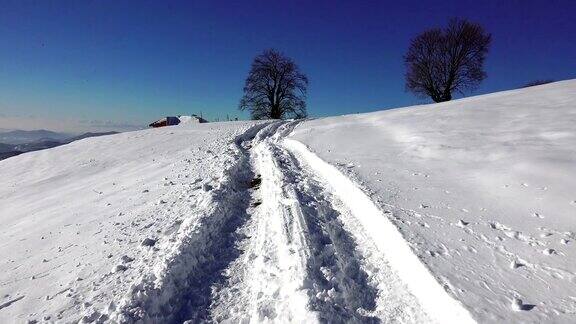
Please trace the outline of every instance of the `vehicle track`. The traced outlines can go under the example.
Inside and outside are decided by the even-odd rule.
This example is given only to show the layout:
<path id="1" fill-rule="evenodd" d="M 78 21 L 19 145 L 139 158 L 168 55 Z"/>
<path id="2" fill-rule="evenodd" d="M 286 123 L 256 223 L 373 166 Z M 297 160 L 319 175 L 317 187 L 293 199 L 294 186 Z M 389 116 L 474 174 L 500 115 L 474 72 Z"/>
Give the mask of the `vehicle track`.
<path id="1" fill-rule="evenodd" d="M 284 145 L 284 139 L 298 122 L 273 122 L 253 129 L 237 140 L 235 146 L 238 162 L 228 173 L 226 180 L 196 204 L 198 209 L 188 223 L 181 226 L 169 253 L 156 272 L 145 274 L 140 282 L 135 284 L 128 296 L 109 317 L 112 321 L 128 323 L 137 322 L 195 323 L 200 322 L 291 322 L 362 323 L 393 322 L 427 323 L 434 322 L 388 261 L 386 256 L 363 227 L 358 224 L 358 210 L 352 211 L 325 179 L 318 176 L 298 152 Z"/>
<path id="2" fill-rule="evenodd" d="M 350 214 L 317 177 L 291 153 L 281 145 L 283 139 L 297 123 L 286 123 L 276 128 L 275 133 L 261 136 L 251 151 L 251 159 L 254 171 L 261 179 L 261 185 L 254 191 L 253 200 L 257 202 L 252 210 L 250 219 L 240 231 L 246 238 L 240 243 L 243 253 L 226 271 L 227 281 L 214 289 L 210 311 L 210 320 L 217 322 L 227 321 L 236 322 L 328 322 L 333 323 L 354 322 L 373 323 L 382 321 L 389 322 L 430 322 L 414 298 L 410 295 L 382 258 L 376 257 L 372 245 L 361 249 L 343 221 L 352 222 Z M 363 256 L 362 252 L 371 253 L 369 257 Z"/>
<path id="3" fill-rule="evenodd" d="M 182 222 L 171 236 L 163 245 L 157 248 L 158 260 L 152 268 L 144 269 L 140 277 L 121 300 L 113 302 L 107 311 L 97 320 L 115 323 L 181 323 L 187 320 L 201 321 L 208 318 L 208 310 L 211 300 L 211 291 L 213 286 L 224 280 L 221 273 L 239 256 L 241 251 L 235 248 L 235 242 L 242 240 L 237 231 L 249 217 L 250 205 L 249 182 L 254 177 L 249 162 L 249 148 L 257 133 L 270 125 L 260 124 L 251 128 L 230 145 L 230 150 L 236 157 L 237 163 L 225 171 L 221 182 L 215 187 L 205 188 L 205 192 L 198 197 L 188 218 Z"/>

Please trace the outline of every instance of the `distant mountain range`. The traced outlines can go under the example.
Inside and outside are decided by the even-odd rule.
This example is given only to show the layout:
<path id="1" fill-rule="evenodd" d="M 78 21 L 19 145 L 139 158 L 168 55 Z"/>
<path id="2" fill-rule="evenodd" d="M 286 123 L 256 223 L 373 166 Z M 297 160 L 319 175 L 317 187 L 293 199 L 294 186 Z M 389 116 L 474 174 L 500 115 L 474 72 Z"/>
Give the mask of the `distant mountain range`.
<path id="1" fill-rule="evenodd" d="M 86 138 L 115 134 L 119 132 L 108 132 L 92 133 L 90 132 L 79 135 L 75 135 L 44 130 L 35 130 L 31 131 L 17 130 L 13 130 L 0 133 L 0 160 L 4 159 L 24 153 L 34 151 L 50 148 L 66 144 L 78 140 Z"/>
<path id="2" fill-rule="evenodd" d="M 34 130 L 30 131 L 22 130 L 11 130 L 13 131 L 0 132 L 0 143 L 11 144 L 22 144 L 41 141 L 52 141 L 63 142 L 70 138 L 74 136 L 73 134 L 61 133 L 45 130 Z"/>

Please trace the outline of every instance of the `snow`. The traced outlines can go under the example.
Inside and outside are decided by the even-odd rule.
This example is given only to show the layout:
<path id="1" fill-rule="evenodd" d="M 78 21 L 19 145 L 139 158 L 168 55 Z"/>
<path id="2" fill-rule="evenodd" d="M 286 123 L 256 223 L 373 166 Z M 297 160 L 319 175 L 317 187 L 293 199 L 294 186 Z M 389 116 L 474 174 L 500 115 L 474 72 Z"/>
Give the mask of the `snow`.
<path id="1" fill-rule="evenodd" d="M 411 107 L 365 114 L 311 120 L 298 125 L 290 138 L 302 142 L 321 159 L 330 163 L 356 182 L 398 228 L 415 253 L 452 297 L 462 302 L 475 319 L 481 322 L 574 322 L 576 311 L 576 251 L 573 247 L 576 230 L 575 216 L 576 176 L 576 80 L 570 80 L 541 86 L 474 97 L 438 104 Z M 526 304 L 510 307 L 510 301 L 522 299 Z M 319 167 L 316 172 L 328 172 L 329 168 Z"/>
<path id="2" fill-rule="evenodd" d="M 306 276 L 306 261 L 310 257 L 303 234 L 302 224 L 291 203 L 297 202 L 293 196 L 287 197 L 279 184 L 283 183 L 282 175 L 274 166 L 274 159 L 265 148 L 262 139 L 275 131 L 278 125 L 272 125 L 255 140 L 256 147 L 252 161 L 256 174 L 252 177 L 259 180 L 252 181 L 252 201 L 260 204 L 253 203 L 250 209 L 252 215 L 240 232 L 251 239 L 244 240 L 243 244 L 245 252 L 226 271 L 229 283 L 215 293 L 212 315 L 216 321 L 242 322 L 251 319 L 258 321 L 296 322 L 301 323 L 314 322 L 317 315 L 307 309 L 308 300 L 306 290 L 301 288 Z M 285 222 L 287 218 L 291 219 L 290 226 Z M 241 283 L 236 285 L 230 283 Z"/>
<path id="3" fill-rule="evenodd" d="M 377 247 L 385 256 L 390 265 L 397 273 L 426 310 L 427 314 L 439 323 L 473 323 L 472 319 L 466 310 L 446 293 L 441 286 L 412 252 L 396 228 L 376 205 L 347 177 L 333 166 L 328 164 L 306 149 L 304 145 L 299 142 L 291 140 L 286 140 L 286 146 L 301 155 L 303 160 L 309 163 L 313 170 L 330 184 L 336 195 L 348 206 L 354 217 L 364 229 Z"/>
<path id="4" fill-rule="evenodd" d="M 21 155 L 0 162 L 0 176 L 3 180 L 0 190 L 0 289 L 0 323 L 23 322 L 48 317 L 56 321 L 78 320 L 78 316 L 107 308 L 118 301 L 145 268 L 150 267 L 164 252 L 158 249 L 186 218 L 192 208 L 191 204 L 200 194 L 203 185 L 217 185 L 223 172 L 236 162 L 230 144 L 252 126 L 253 122 L 240 123 L 194 124 L 131 132 L 82 140 L 55 148 Z"/>
<path id="5" fill-rule="evenodd" d="M 93 138 L 0 161 L 0 223 L 0 322 L 194 323 L 199 322 L 366 322 L 441 323 L 576 322 L 576 261 L 574 216 L 576 212 L 576 81 L 567 81 L 436 104 L 362 114 L 302 121 L 193 123 Z"/>
<path id="6" fill-rule="evenodd" d="M 177 117 L 180 121 L 180 124 L 193 123 L 199 123 L 201 118 L 201 117 L 194 115 L 190 116 L 186 115 L 181 115 Z"/>
<path id="7" fill-rule="evenodd" d="M 185 124 L 190 122 L 194 122 L 198 120 L 197 119 L 191 116 L 181 115 L 183 116 L 178 116 L 179 121 L 180 119 L 180 124 Z"/>

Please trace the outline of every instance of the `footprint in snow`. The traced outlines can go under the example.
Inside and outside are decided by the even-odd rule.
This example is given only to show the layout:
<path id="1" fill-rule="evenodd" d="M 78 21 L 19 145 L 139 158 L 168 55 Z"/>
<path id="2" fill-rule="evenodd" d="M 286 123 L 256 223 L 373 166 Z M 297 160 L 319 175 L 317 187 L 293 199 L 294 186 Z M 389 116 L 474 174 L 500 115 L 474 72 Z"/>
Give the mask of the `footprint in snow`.
<path id="1" fill-rule="evenodd" d="M 513 298 L 512 301 L 511 306 L 512 310 L 517 311 L 528 311 L 534 308 L 535 306 L 536 305 L 528 304 L 524 304 L 522 300 L 518 298 Z"/>
<path id="2" fill-rule="evenodd" d="M 496 222 L 492 222 L 488 223 L 488 224 L 491 229 L 492 229 L 504 231 L 511 231 L 511 228 L 508 227 L 500 223 Z"/>
<path id="3" fill-rule="evenodd" d="M 458 221 L 457 226 L 461 227 L 465 227 L 465 226 L 469 225 L 469 222 L 467 222 L 463 220 L 459 220 L 459 223 Z"/>
<path id="4" fill-rule="evenodd" d="M 557 253 L 554 249 L 548 248 L 549 249 L 545 249 L 541 252 L 545 255 L 552 255 Z"/>
<path id="5" fill-rule="evenodd" d="M 115 273 L 120 272 L 126 271 L 128 268 L 127 266 L 120 264 L 117 265 L 113 268 L 111 272 Z"/>
<path id="6" fill-rule="evenodd" d="M 151 247 L 155 245 L 157 241 L 156 239 L 150 238 L 145 238 L 141 243 L 142 246 L 147 246 Z"/>
<path id="7" fill-rule="evenodd" d="M 122 256 L 121 259 L 122 263 L 129 263 L 135 260 L 133 259 L 135 258 L 132 258 L 126 255 Z"/>
<path id="8" fill-rule="evenodd" d="M 524 266 L 524 264 L 517 260 L 513 260 L 510 265 L 511 270 L 512 269 L 516 269 L 520 267 Z"/>

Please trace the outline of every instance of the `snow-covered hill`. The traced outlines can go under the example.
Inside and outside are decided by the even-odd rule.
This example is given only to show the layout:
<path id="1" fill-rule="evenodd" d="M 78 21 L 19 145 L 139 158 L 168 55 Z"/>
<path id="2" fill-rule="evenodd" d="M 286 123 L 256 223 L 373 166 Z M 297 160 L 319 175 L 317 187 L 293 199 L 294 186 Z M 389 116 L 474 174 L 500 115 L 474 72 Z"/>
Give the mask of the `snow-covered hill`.
<path id="1" fill-rule="evenodd" d="M 145 267 L 146 260 L 155 256 L 154 248 L 141 244 L 146 238 L 157 239 L 174 231 L 187 217 L 196 196 L 210 186 L 216 186 L 225 169 L 236 162 L 228 145 L 255 123 L 195 124 L 193 128 L 173 127 L 132 132 L 81 140 L 56 148 L 24 154 L 0 162 L 0 224 L 0 323 L 20 323 L 29 320 L 68 320 L 80 318 L 88 307 L 103 309 L 113 303 L 128 290 L 132 280 L 139 275 L 139 270 L 123 271 L 124 267 L 135 268 L 134 263 L 143 263 L 138 267 Z"/>
<path id="2" fill-rule="evenodd" d="M 181 125 L 85 139 L 52 149 L 29 153 L 0 161 L 0 291 L 0 323 L 71 321 L 123 323 L 188 322 L 362 322 L 449 323 L 488 322 L 574 322 L 576 318 L 576 221 L 576 80 L 470 98 L 439 104 L 307 121 L 237 122 Z"/>
<path id="3" fill-rule="evenodd" d="M 404 108 L 365 114 L 320 119 L 300 124 L 291 137 L 308 145 L 317 155 L 357 181 L 401 231 L 413 250 L 451 294 L 463 303 L 480 322 L 557 322 L 574 323 L 576 317 L 576 80 L 570 80 L 546 85 L 473 97 L 446 103 Z M 520 307 L 514 306 L 517 298 L 522 300 Z"/>

